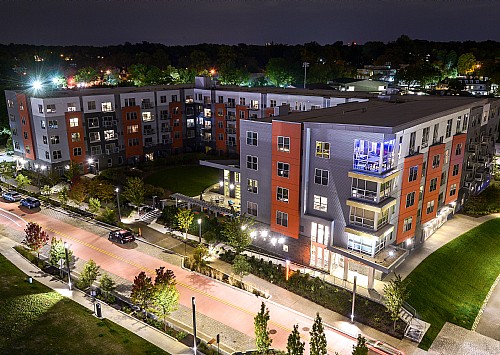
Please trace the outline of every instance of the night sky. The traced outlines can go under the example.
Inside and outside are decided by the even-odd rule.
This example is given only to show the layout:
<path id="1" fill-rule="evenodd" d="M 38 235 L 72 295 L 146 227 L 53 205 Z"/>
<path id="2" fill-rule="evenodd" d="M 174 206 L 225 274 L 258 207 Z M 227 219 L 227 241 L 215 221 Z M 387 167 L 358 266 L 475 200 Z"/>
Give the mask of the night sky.
<path id="1" fill-rule="evenodd" d="M 166 0 L 0 0 L 0 44 L 17 43 L 54 45 L 102 45 L 140 42 L 145 41 L 170 45 L 209 43 L 234 44 L 240 43 L 261 44 L 268 42 L 295 44 L 315 41 L 321 44 L 333 43 L 337 41 L 364 43 L 375 40 L 387 42 L 397 39 L 403 33 L 414 39 L 424 39 L 436 41 L 500 40 L 500 1 L 495 0 L 321 0 Z"/>

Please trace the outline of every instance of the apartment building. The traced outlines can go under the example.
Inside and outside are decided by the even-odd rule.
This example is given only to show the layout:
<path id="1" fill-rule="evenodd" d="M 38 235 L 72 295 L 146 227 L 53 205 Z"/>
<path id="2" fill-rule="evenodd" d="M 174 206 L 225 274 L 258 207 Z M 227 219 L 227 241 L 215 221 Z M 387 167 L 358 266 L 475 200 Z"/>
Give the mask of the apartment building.
<path id="1" fill-rule="evenodd" d="M 95 173 L 110 166 L 134 163 L 158 157 L 196 151 L 237 157 L 239 153 L 239 132 L 241 120 L 258 120 L 291 112 L 319 109 L 353 101 L 366 101 L 368 98 L 359 98 L 349 94 L 332 97 L 330 92 L 303 90 L 216 88 L 205 78 L 197 78 L 196 85 L 189 85 L 131 88 L 116 88 L 48 91 L 44 92 L 5 91 L 15 153 L 19 164 L 26 168 L 44 167 L 46 171 L 54 170 L 62 173 L 71 160 L 81 164 L 83 171 Z"/>
<path id="2" fill-rule="evenodd" d="M 400 101 L 371 100 L 367 102 L 343 104 L 336 107 L 291 114 L 262 120 L 244 120 L 240 122 L 240 164 L 237 170 L 242 210 L 260 222 L 259 232 L 254 233 L 254 244 L 294 261 L 347 278 L 350 272 L 367 275 L 368 288 L 373 287 L 374 280 L 393 270 L 402 263 L 409 251 L 422 243 L 454 213 L 461 208 L 468 196 L 479 192 L 489 184 L 490 170 L 500 115 L 500 102 L 496 100 L 461 98 L 416 97 Z"/>

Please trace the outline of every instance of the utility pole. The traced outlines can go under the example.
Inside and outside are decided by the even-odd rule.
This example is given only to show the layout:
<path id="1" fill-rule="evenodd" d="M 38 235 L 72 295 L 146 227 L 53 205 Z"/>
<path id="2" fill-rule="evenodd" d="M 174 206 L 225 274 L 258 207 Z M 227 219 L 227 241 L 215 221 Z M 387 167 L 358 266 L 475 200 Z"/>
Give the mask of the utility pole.
<path id="1" fill-rule="evenodd" d="M 303 88 L 305 89 L 306 87 L 306 83 L 307 71 L 308 66 L 309 68 L 310 63 L 308 62 L 303 62 L 304 72 L 304 84 Z"/>

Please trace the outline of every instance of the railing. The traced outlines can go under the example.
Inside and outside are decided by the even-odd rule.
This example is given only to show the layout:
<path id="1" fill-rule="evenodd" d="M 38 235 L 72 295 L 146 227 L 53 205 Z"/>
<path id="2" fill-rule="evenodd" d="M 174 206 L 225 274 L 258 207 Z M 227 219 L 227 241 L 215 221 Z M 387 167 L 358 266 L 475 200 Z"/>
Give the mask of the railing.
<path id="1" fill-rule="evenodd" d="M 145 129 L 144 132 L 145 135 L 151 135 L 156 133 L 156 130 L 154 129 Z"/>

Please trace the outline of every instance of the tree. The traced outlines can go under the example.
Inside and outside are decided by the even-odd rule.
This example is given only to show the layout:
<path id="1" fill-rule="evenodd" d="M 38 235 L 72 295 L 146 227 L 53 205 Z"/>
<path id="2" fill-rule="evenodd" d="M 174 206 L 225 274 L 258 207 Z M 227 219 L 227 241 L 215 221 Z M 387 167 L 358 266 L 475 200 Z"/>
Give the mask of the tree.
<path id="1" fill-rule="evenodd" d="M 78 181 L 82 172 L 81 166 L 75 161 L 70 161 L 70 162 L 65 170 L 64 175 L 67 179 L 69 182 L 74 183 Z"/>
<path id="2" fill-rule="evenodd" d="M 396 323 L 399 317 L 400 310 L 403 304 L 409 297 L 408 283 L 402 280 L 401 275 L 397 275 L 389 283 L 384 285 L 385 304 L 390 317 L 394 322 L 394 330 L 396 327 Z"/>
<path id="3" fill-rule="evenodd" d="M 149 278 L 143 270 L 135 278 L 133 283 L 130 297 L 132 302 L 137 305 L 143 310 L 146 311 L 147 316 L 147 307 L 151 302 L 153 298 L 154 292 L 154 286 L 150 276 Z"/>
<path id="4" fill-rule="evenodd" d="M 166 316 L 172 312 L 178 309 L 179 297 L 179 293 L 175 285 L 176 284 L 159 284 L 155 285 L 155 289 L 153 297 L 153 303 L 160 311 L 164 321 L 165 331 L 167 326 L 166 323 Z"/>
<path id="5" fill-rule="evenodd" d="M 295 325 L 294 325 L 292 333 L 289 335 L 287 343 L 287 354 L 290 355 L 302 355 L 304 354 L 305 346 L 305 342 L 301 342 L 300 334 L 298 330 L 298 324 L 297 324 Z"/>
<path id="6" fill-rule="evenodd" d="M 143 179 L 138 177 L 128 177 L 122 195 L 125 199 L 129 201 L 134 205 L 139 208 L 144 202 L 145 188 Z"/>
<path id="7" fill-rule="evenodd" d="M 368 352 L 369 350 L 366 344 L 366 339 L 360 334 L 358 334 L 357 340 L 357 344 L 355 345 L 353 345 L 353 350 L 352 355 L 368 355 Z"/>
<path id="8" fill-rule="evenodd" d="M 182 209 L 177 212 L 176 217 L 177 224 L 180 229 L 185 231 L 185 237 L 187 240 L 187 233 L 192 223 L 194 218 L 194 214 L 191 210 L 187 209 Z"/>
<path id="9" fill-rule="evenodd" d="M 164 284 L 176 284 L 175 275 L 173 271 L 162 266 L 162 267 L 159 268 L 155 270 L 156 274 L 155 279 L 154 281 L 155 285 Z"/>
<path id="10" fill-rule="evenodd" d="M 78 282 L 78 287 L 84 290 L 91 287 L 94 281 L 96 281 L 99 275 L 100 275 L 100 270 L 99 272 L 100 267 L 91 258 L 84 266 Z"/>
<path id="11" fill-rule="evenodd" d="M 233 271 L 236 275 L 240 276 L 242 282 L 244 276 L 248 275 L 251 269 L 251 266 L 244 255 L 238 254 L 240 255 L 236 255 L 233 261 L 232 267 Z"/>
<path id="12" fill-rule="evenodd" d="M 70 199 L 74 201 L 79 205 L 86 199 L 87 195 L 87 189 L 84 183 L 82 182 L 78 182 L 74 184 L 73 184 L 68 194 Z"/>
<path id="13" fill-rule="evenodd" d="M 293 76 L 292 72 L 288 68 L 288 64 L 284 58 L 271 58 L 268 63 L 266 67 L 266 76 L 271 84 L 278 87 L 286 87 L 290 85 L 293 80 Z"/>
<path id="14" fill-rule="evenodd" d="M 450 90 L 459 91 L 463 91 L 465 88 L 465 84 L 461 81 L 455 78 L 456 79 L 452 79 L 448 80 L 448 89 Z"/>
<path id="15" fill-rule="evenodd" d="M 67 187 L 63 187 L 58 193 L 59 202 L 60 202 L 62 207 L 64 207 L 67 205 L 68 201 L 68 189 Z"/>
<path id="16" fill-rule="evenodd" d="M 52 191 L 50 186 L 49 185 L 45 185 L 41 188 L 40 192 L 43 197 L 48 201 L 50 195 Z"/>
<path id="17" fill-rule="evenodd" d="M 208 257 L 209 253 L 208 249 L 202 244 L 200 244 L 194 249 L 193 254 L 193 259 L 196 266 L 203 266 L 206 264 L 206 260 L 204 260 Z"/>
<path id="18" fill-rule="evenodd" d="M 310 332 L 310 355 L 327 355 L 327 343 L 323 325 L 322 320 L 318 312 L 317 314 L 314 323 Z"/>
<path id="19" fill-rule="evenodd" d="M 24 244 L 30 249 L 35 252 L 36 252 L 39 258 L 39 252 L 41 248 L 47 244 L 49 240 L 49 236 L 46 232 L 42 230 L 42 227 L 38 224 L 34 222 L 29 222 L 26 227 L 24 231 L 25 231 L 25 239 L 21 242 Z"/>
<path id="20" fill-rule="evenodd" d="M 90 197 L 98 198 L 102 201 L 108 202 L 115 198 L 115 188 L 110 182 L 99 179 L 92 179 L 88 184 L 87 188 L 89 192 Z"/>
<path id="21" fill-rule="evenodd" d="M 469 52 L 470 53 L 465 53 L 461 55 L 458 59 L 457 65 L 457 69 L 460 74 L 465 74 L 465 75 L 473 73 L 475 71 L 477 62 L 475 57 L 474 54 Z"/>
<path id="22" fill-rule="evenodd" d="M 167 226 L 170 227 L 174 226 L 174 225 L 176 221 L 176 215 L 179 209 L 176 206 L 172 205 L 170 206 L 166 206 L 162 211 L 161 217 L 160 218 L 163 223 Z"/>
<path id="23" fill-rule="evenodd" d="M 31 180 L 26 176 L 25 176 L 22 174 L 18 174 L 15 179 L 17 183 L 17 187 L 18 189 L 22 189 L 26 186 L 31 184 Z"/>
<path id="24" fill-rule="evenodd" d="M 254 321 L 254 326 L 256 342 L 257 351 L 262 354 L 267 354 L 272 343 L 272 339 L 270 337 L 270 333 L 268 329 L 268 322 L 270 318 L 269 311 L 262 301 L 261 306 L 259 313 L 255 316 Z"/>
<path id="25" fill-rule="evenodd" d="M 99 199 L 91 197 L 89 200 L 89 209 L 91 213 L 96 214 L 98 213 L 101 207 L 101 203 L 100 203 Z"/>
<path id="26" fill-rule="evenodd" d="M 250 236 L 251 227 L 254 223 L 253 219 L 248 218 L 245 216 L 241 216 L 239 217 L 230 218 L 224 222 L 221 233 L 226 239 L 229 245 L 235 248 L 237 253 L 240 253 L 251 244 L 252 240 Z"/>
<path id="27" fill-rule="evenodd" d="M 107 223 L 111 224 L 115 222 L 116 220 L 116 211 L 106 206 L 101 212 L 100 216 L 101 220 Z"/>
<path id="28" fill-rule="evenodd" d="M 104 274 L 103 274 L 99 281 L 100 288 L 106 301 L 109 302 L 114 302 L 115 298 L 111 293 L 115 290 L 116 286 L 116 284 L 114 280 L 106 273 Z"/>
<path id="29" fill-rule="evenodd" d="M 49 253 L 49 264 L 53 266 L 61 266 L 60 263 L 60 259 L 64 260 L 66 256 L 66 250 L 65 252 L 64 242 L 60 239 L 55 238 L 57 237 L 52 237 L 51 241 L 51 245 Z M 73 255 L 73 253 L 69 248 L 68 251 L 68 256 L 69 260 L 71 260 Z"/>

